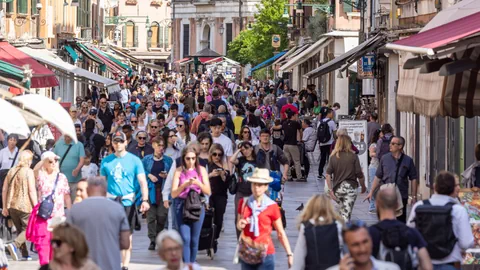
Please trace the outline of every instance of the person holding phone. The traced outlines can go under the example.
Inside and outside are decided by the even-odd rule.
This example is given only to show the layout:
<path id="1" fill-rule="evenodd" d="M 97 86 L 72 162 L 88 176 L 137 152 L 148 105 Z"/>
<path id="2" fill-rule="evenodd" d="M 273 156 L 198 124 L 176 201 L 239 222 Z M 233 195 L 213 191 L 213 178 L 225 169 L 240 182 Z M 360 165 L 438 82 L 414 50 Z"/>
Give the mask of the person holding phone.
<path id="1" fill-rule="evenodd" d="M 223 224 L 223 219 L 226 208 L 228 197 L 227 193 L 228 187 L 228 181 L 230 177 L 229 167 L 224 157 L 224 152 L 223 148 L 220 144 L 214 143 L 210 149 L 209 162 L 207 168 L 212 188 L 212 194 L 209 199 L 209 203 L 210 207 L 214 208 L 214 222 L 217 228 L 215 232 L 214 253 L 217 249 L 217 239 L 219 238 L 220 234 Z"/>
<path id="2" fill-rule="evenodd" d="M 146 156 L 142 161 L 147 177 L 147 181 L 149 193 L 149 200 L 151 207 L 147 213 L 148 235 L 150 242 L 148 250 L 155 250 L 155 241 L 157 234 L 163 230 L 166 226 L 168 210 L 168 200 L 163 200 L 162 194 L 168 173 L 172 167 L 173 159 L 167 156 L 164 156 L 165 142 L 162 136 L 158 136 L 152 139 L 152 146 L 154 150 L 154 153 Z"/>

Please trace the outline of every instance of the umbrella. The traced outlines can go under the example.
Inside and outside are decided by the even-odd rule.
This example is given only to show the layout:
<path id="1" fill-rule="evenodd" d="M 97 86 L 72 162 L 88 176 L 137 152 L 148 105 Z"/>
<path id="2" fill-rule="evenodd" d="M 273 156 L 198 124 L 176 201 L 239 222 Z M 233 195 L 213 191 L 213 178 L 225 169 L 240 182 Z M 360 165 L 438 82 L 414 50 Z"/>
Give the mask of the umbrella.
<path id="1" fill-rule="evenodd" d="M 35 94 L 29 94 L 27 95 L 13 97 L 12 100 L 22 104 L 26 108 L 38 114 L 42 118 L 56 127 L 62 132 L 62 134 L 70 136 L 77 143 L 77 138 L 73 122 L 70 116 L 66 110 L 57 102 L 47 97 Z"/>
<path id="2" fill-rule="evenodd" d="M 30 131 L 24 117 L 22 115 L 19 111 L 19 108 L 15 106 L 3 99 L 0 99 L 0 115 L 3 115 L 5 117 L 0 117 L 0 128 L 10 134 L 13 133 L 18 134 L 21 139 L 25 139 L 29 137 Z"/>
<path id="3" fill-rule="evenodd" d="M 437 27 L 456 20 L 460 19 L 478 12 L 480 12 L 480 1 L 476 0 L 464 0 L 454 5 L 439 12 L 426 26 L 422 28 L 421 32 Z"/>

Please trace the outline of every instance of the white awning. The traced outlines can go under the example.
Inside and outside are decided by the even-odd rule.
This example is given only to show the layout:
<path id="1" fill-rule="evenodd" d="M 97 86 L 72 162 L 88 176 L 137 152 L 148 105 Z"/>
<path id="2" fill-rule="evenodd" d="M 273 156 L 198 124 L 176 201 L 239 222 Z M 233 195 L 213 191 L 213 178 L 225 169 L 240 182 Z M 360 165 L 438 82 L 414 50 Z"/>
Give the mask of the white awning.
<path id="1" fill-rule="evenodd" d="M 328 45 L 333 39 L 329 37 L 323 37 L 302 52 L 291 59 L 285 64 L 280 67 L 279 70 L 282 71 L 286 71 L 290 70 L 303 63 L 318 53 Z"/>
<path id="2" fill-rule="evenodd" d="M 88 84 L 98 85 L 98 86 L 107 88 L 109 93 L 120 91 L 119 83 L 116 81 L 91 72 L 68 63 L 64 61 L 59 57 L 51 52 L 45 49 L 33 49 L 29 47 L 18 47 L 19 50 L 30 56 L 36 60 L 43 63 L 52 68 L 64 73 L 68 76 L 73 76 L 78 81 Z"/>

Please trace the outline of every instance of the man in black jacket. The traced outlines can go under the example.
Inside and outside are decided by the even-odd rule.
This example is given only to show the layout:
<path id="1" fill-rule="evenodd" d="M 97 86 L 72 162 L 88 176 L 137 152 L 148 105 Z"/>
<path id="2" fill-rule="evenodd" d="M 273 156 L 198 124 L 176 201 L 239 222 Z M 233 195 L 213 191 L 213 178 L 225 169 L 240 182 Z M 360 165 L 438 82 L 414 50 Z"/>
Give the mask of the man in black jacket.
<path id="1" fill-rule="evenodd" d="M 136 143 L 127 148 L 127 151 L 135 155 L 141 159 L 148 155 L 153 154 L 154 150 L 152 146 L 151 145 L 147 143 L 148 136 L 146 132 L 144 131 L 139 131 L 136 136 Z"/>
<path id="2" fill-rule="evenodd" d="M 110 133 L 114 117 L 113 111 L 108 107 L 107 100 L 106 98 L 102 97 L 99 102 L 99 108 L 97 116 L 101 120 L 104 127 L 103 131 L 107 134 Z"/>

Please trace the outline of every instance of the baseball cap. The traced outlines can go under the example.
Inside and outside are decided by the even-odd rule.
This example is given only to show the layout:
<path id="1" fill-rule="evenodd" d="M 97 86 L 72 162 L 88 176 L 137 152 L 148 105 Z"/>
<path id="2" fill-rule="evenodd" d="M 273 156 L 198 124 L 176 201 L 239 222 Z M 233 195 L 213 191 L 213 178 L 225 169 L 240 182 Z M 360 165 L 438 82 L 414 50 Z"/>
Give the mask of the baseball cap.
<path id="1" fill-rule="evenodd" d="M 92 108 L 91 110 L 90 108 L 89 114 L 97 114 L 97 109 L 96 108 Z"/>
<path id="2" fill-rule="evenodd" d="M 118 139 L 123 140 L 121 141 L 126 141 L 127 139 L 125 134 L 122 131 L 118 131 L 114 133 L 113 136 L 112 141 Z"/>

